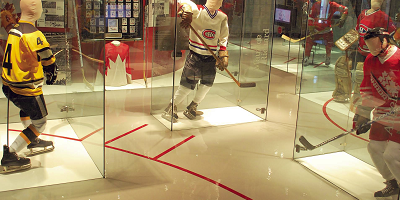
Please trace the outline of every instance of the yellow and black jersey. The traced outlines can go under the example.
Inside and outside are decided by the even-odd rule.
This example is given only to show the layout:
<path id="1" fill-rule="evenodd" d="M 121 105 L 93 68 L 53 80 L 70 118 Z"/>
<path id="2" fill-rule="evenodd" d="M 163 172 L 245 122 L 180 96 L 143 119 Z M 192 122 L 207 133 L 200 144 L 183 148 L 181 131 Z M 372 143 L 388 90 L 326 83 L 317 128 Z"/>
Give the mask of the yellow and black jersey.
<path id="1" fill-rule="evenodd" d="M 15 93 L 26 96 L 36 96 L 42 94 L 42 87 L 44 78 L 43 67 L 49 66 L 55 64 L 55 58 L 50 48 L 50 46 L 42 32 L 40 31 L 30 22 L 20 20 L 9 32 L 6 49 L 4 55 L 2 75 L 3 84 L 9 86 Z"/>

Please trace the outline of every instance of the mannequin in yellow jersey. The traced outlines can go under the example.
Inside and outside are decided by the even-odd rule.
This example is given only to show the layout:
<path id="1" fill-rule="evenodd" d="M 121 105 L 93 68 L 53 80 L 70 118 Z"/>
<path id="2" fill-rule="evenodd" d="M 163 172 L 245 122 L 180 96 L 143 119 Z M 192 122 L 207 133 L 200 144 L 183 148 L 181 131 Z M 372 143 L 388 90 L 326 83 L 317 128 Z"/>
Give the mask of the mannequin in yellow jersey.
<path id="1" fill-rule="evenodd" d="M 57 77 L 57 67 L 55 62 L 55 58 L 45 37 L 34 25 L 36 21 L 42 15 L 42 5 L 41 0 L 20 0 L 21 17 L 18 23 L 9 31 L 6 48 L 4 55 L 2 74 L 3 92 L 7 98 L 13 102 L 20 110 L 21 121 L 25 128 L 14 141 L 10 146 L 4 145 L 3 157 L 1 161 L 4 170 L 9 171 L 13 171 L 30 168 L 30 159 L 26 158 L 18 157 L 17 153 L 27 146 L 31 151 L 32 155 L 36 153 L 50 151 L 54 149 L 53 142 L 41 140 L 38 137 L 45 128 L 46 122 L 47 110 L 42 91 L 42 86 L 46 75 L 46 84 L 50 85 L 54 83 Z M 41 148 L 42 150 L 34 152 L 35 148 Z"/>

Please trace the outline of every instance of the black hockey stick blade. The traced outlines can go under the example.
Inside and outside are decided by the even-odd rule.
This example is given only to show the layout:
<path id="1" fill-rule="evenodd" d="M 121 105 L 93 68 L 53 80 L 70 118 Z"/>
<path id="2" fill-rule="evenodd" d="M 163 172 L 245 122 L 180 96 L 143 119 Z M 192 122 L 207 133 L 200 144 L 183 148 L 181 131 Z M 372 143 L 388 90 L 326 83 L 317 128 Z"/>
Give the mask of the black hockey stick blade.
<path id="1" fill-rule="evenodd" d="M 256 87 L 256 83 L 254 82 L 250 82 L 246 83 L 240 83 L 240 86 L 238 87 L 242 88 L 255 87 Z"/>
<path id="2" fill-rule="evenodd" d="M 308 142 L 304 136 L 300 136 L 299 140 L 302 145 L 304 145 L 304 147 L 308 150 L 312 150 L 316 148 L 315 146 Z"/>

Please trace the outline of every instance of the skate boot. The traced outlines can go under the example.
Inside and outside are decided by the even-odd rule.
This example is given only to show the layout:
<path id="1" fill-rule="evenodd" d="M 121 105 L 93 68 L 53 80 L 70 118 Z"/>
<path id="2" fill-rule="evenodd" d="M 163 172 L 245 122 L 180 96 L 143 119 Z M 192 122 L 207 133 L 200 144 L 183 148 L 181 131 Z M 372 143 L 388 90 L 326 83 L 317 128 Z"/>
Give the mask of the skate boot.
<path id="1" fill-rule="evenodd" d="M 183 113 L 185 116 L 191 120 L 195 119 L 197 115 L 197 108 L 198 104 L 192 101 L 187 107 L 187 111 L 186 109 Z"/>
<path id="2" fill-rule="evenodd" d="M 303 60 L 303 66 L 308 66 L 310 64 L 309 61 L 309 57 L 305 57 Z"/>
<path id="3" fill-rule="evenodd" d="M 27 148 L 31 151 L 27 153 L 26 156 L 33 156 L 39 154 L 48 152 L 53 151 L 55 147 L 54 146 L 52 141 L 49 141 L 43 140 L 37 137 L 35 140 L 30 143 L 27 147 Z M 36 148 L 40 148 L 40 150 L 33 150 Z"/>
<path id="4" fill-rule="evenodd" d="M 3 148 L 3 157 L 1 161 L 1 166 L 2 164 L 3 169 L 0 173 L 7 173 L 21 170 L 31 168 L 31 163 L 29 158 L 19 157 L 18 157 L 17 153 L 9 151 L 9 147 L 6 145 L 4 145 Z"/>
<path id="5" fill-rule="evenodd" d="M 178 120 L 177 110 L 177 106 L 172 104 L 171 102 L 166 109 L 164 111 L 161 116 L 165 119 L 171 122 L 171 119 L 173 123 L 176 123 Z"/>
<path id="6" fill-rule="evenodd" d="M 399 193 L 399 187 L 397 182 L 396 179 L 394 179 L 384 182 L 386 185 L 387 186 L 383 189 L 374 193 L 374 197 L 378 199 L 386 197 L 389 197 L 393 195 L 398 195 Z"/>
<path id="7" fill-rule="evenodd" d="M 325 65 L 328 66 L 330 65 L 331 61 L 330 62 L 330 57 L 327 56 L 325 61 Z"/>

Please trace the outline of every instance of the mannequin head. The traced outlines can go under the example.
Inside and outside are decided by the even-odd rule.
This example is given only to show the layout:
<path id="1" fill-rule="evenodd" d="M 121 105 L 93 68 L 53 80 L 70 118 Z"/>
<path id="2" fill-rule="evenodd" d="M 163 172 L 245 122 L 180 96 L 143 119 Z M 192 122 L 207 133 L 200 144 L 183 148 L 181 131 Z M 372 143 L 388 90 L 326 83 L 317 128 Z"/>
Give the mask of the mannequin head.
<path id="1" fill-rule="evenodd" d="M 39 19 L 42 13 L 42 1 L 40 0 L 20 0 L 21 18 L 21 20 L 28 21 L 33 23 L 38 19 Z"/>
<path id="2" fill-rule="evenodd" d="M 222 5 L 223 0 L 207 0 L 206 4 L 205 4 L 206 6 L 212 13 L 219 9 Z"/>
<path id="3" fill-rule="evenodd" d="M 372 10 L 376 10 L 380 9 L 384 0 L 371 0 L 371 8 Z"/>
<path id="4" fill-rule="evenodd" d="M 383 28 L 375 28 L 370 30 L 365 34 L 364 38 L 366 45 L 367 45 L 370 52 L 373 56 L 383 56 L 387 53 L 386 51 L 389 45 L 388 41 L 389 35 Z"/>

